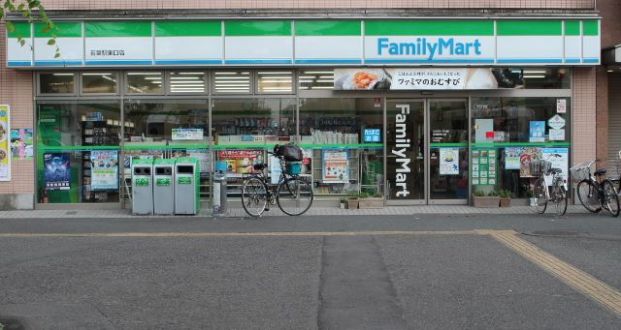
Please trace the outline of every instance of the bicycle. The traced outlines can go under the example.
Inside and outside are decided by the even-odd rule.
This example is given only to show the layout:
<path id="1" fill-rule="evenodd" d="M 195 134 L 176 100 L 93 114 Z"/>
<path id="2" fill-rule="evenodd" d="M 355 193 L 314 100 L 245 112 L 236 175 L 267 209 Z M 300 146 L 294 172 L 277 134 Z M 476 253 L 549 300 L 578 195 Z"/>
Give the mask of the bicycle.
<path id="1" fill-rule="evenodd" d="M 593 213 L 597 213 L 604 209 L 610 213 L 612 217 L 616 217 L 620 214 L 619 204 L 619 200 L 616 189 L 612 181 L 605 178 L 607 169 L 598 169 L 591 175 L 591 167 L 596 161 L 596 160 L 581 163 L 575 166 L 570 169 L 573 180 L 578 181 L 576 192 L 581 203 L 587 210 Z"/>
<path id="2" fill-rule="evenodd" d="M 568 201 L 567 200 L 567 191 L 565 187 L 566 180 L 561 176 L 562 170 L 558 168 L 551 168 L 551 162 L 544 160 L 540 160 L 531 162 L 531 174 L 539 175 L 533 186 L 533 195 L 536 199 L 536 204 L 532 206 L 537 213 L 542 214 L 546 211 L 548 203 L 550 202 L 554 203 L 557 215 L 562 216 L 566 213 Z M 546 181 L 546 176 L 552 176 L 552 184 L 550 188 Z"/>
<path id="3" fill-rule="evenodd" d="M 264 212 L 269 210 L 269 205 L 277 204 L 280 210 L 284 213 L 290 216 L 296 216 L 304 214 L 311 206 L 314 200 L 314 196 L 311 184 L 305 179 L 299 175 L 300 169 L 300 164 L 286 161 L 284 157 L 274 152 L 267 152 L 268 155 L 275 156 L 278 160 L 282 170 L 277 185 L 270 184 L 268 176 L 265 172 L 267 165 L 266 163 L 254 164 L 254 168 L 255 172 L 245 179 L 243 184 L 241 197 L 242 205 L 246 213 L 253 217 L 261 217 Z M 279 147 L 276 145 L 275 150 Z"/>

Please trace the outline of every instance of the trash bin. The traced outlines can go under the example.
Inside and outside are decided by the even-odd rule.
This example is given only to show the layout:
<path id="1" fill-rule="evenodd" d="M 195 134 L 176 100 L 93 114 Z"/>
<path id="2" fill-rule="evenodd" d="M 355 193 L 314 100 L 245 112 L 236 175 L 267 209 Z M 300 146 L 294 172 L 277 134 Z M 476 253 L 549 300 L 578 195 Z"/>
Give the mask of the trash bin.
<path id="1" fill-rule="evenodd" d="M 154 214 L 163 215 L 170 215 L 174 214 L 174 205 L 175 207 L 174 198 L 174 178 L 175 160 L 171 159 L 156 159 L 153 164 L 153 168 L 154 176 L 153 180 L 154 184 L 153 189 Z"/>
<path id="2" fill-rule="evenodd" d="M 153 159 L 136 159 L 132 161 L 131 171 L 132 175 L 132 213 L 137 215 L 152 214 L 153 212 L 153 180 L 152 173 Z"/>
<path id="3" fill-rule="evenodd" d="M 177 158 L 175 165 L 175 187 L 174 191 L 175 201 L 175 205 L 174 210 L 175 214 L 184 215 L 194 215 L 198 213 L 200 208 L 200 170 L 198 160 L 190 157 L 186 157 L 182 158 Z"/>
<path id="4" fill-rule="evenodd" d="M 213 216 L 221 216 L 226 214 L 228 206 L 227 197 L 227 185 L 226 170 L 227 168 L 226 163 L 220 162 L 216 162 L 216 171 L 214 174 L 213 192 L 212 197 L 213 212 Z"/>

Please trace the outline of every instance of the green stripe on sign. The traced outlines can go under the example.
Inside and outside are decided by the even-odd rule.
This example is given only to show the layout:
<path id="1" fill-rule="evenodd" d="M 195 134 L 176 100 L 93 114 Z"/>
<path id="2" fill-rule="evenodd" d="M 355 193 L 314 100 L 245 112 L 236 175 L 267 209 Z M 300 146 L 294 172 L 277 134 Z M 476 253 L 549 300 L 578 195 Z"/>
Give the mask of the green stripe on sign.
<path id="1" fill-rule="evenodd" d="M 86 37 L 151 37 L 151 22 L 147 21 L 128 21 L 124 22 L 85 22 Z"/>
<path id="2" fill-rule="evenodd" d="M 410 35 L 439 36 L 466 36 L 470 35 L 477 36 L 494 36 L 494 31 L 493 21 L 487 20 L 464 20 L 460 21 L 450 20 L 436 20 L 414 21 L 405 20 L 401 21 L 369 20 L 365 20 L 365 35 L 376 36 L 393 35 L 391 36 Z"/>
<path id="3" fill-rule="evenodd" d="M 295 21 L 295 32 L 296 36 L 361 36 L 361 25 L 360 21 L 345 20 L 337 21 L 320 21 L 308 20 L 306 21 Z"/>
<path id="4" fill-rule="evenodd" d="M 588 36 L 598 36 L 599 34 L 599 28 L 598 21 L 596 20 L 590 20 L 586 21 L 582 21 L 583 23 L 583 35 Z"/>
<path id="5" fill-rule="evenodd" d="M 236 21 L 225 21 L 225 36 L 289 36 L 292 34 L 291 21 L 287 20 L 257 21 L 244 21 L 238 20 Z"/>
<path id="6" fill-rule="evenodd" d="M 580 36 L 580 21 L 575 20 L 577 21 L 565 21 L 565 35 L 568 36 Z"/>
<path id="7" fill-rule="evenodd" d="M 61 38 L 66 37 L 82 37 L 82 30 L 81 23 L 77 22 L 57 22 L 59 23 L 54 23 L 54 27 L 50 30 L 45 23 L 35 23 L 35 37 L 46 38 L 57 37 Z"/>
<path id="8" fill-rule="evenodd" d="M 162 21 L 155 23 L 155 35 L 159 37 L 184 36 L 221 36 L 222 32 L 221 21 Z"/>
<path id="9" fill-rule="evenodd" d="M 497 35 L 502 36 L 562 36 L 562 24 L 560 20 L 506 20 L 504 21 L 497 21 Z"/>
<path id="10" fill-rule="evenodd" d="M 11 38 L 27 38 L 31 37 L 31 32 L 30 23 L 24 22 L 11 22 L 11 25 L 12 23 L 14 29 L 11 31 L 7 26 L 8 33 L 8 37 Z"/>

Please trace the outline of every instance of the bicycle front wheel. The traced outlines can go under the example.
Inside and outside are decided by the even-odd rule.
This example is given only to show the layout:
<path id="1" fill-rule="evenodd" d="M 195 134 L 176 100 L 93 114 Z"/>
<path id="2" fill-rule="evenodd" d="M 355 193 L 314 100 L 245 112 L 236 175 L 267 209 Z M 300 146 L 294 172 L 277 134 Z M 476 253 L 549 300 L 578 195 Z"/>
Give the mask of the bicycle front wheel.
<path id="1" fill-rule="evenodd" d="M 558 183 L 554 186 L 553 191 L 553 197 L 552 199 L 554 203 L 555 207 L 556 213 L 558 216 L 562 216 L 566 213 L 568 201 L 567 200 L 567 193 L 565 188 L 563 184 L 558 184 Z"/>
<path id="2" fill-rule="evenodd" d="M 244 181 L 242 188 L 242 193 L 241 197 L 242 205 L 244 209 L 247 214 L 253 217 L 260 217 L 263 213 L 267 205 L 268 199 L 268 195 L 267 188 L 263 181 L 256 177 L 252 177 Z"/>
<path id="3" fill-rule="evenodd" d="M 314 197 L 311 185 L 306 181 L 299 178 L 289 178 L 278 185 L 276 200 L 279 207 L 285 214 L 292 216 L 297 216 L 303 214 L 311 207 Z"/>
<path id="4" fill-rule="evenodd" d="M 584 207 L 589 211 L 593 213 L 598 213 L 601 209 L 601 203 L 598 196 L 597 190 L 594 184 L 589 180 L 586 179 L 579 182 L 577 186 L 576 191 L 579 200 Z"/>
<path id="5" fill-rule="evenodd" d="M 547 206 L 548 201 L 546 191 L 547 187 L 544 179 L 539 177 L 536 181 L 533 187 L 533 196 L 536 200 L 536 204 L 530 206 L 534 211 L 540 214 L 545 213 Z"/>
<path id="6" fill-rule="evenodd" d="M 610 180 L 606 180 L 602 183 L 603 195 L 604 199 L 602 204 L 610 213 L 613 217 L 617 217 L 620 213 L 619 200 L 616 189 L 615 189 L 613 184 Z"/>

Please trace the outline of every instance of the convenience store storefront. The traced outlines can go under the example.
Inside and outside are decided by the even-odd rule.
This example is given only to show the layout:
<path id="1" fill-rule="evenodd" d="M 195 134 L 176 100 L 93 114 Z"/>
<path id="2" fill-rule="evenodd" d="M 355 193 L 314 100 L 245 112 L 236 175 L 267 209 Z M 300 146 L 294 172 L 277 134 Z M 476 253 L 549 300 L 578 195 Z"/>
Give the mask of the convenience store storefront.
<path id="1" fill-rule="evenodd" d="M 517 198 L 526 197 L 530 176 L 527 164 L 531 159 L 546 158 L 567 169 L 571 156 L 572 68 L 599 64 L 599 21 L 594 19 L 513 19 L 463 20 L 222 20 L 196 21 L 58 22 L 56 34 L 63 57 L 54 59 L 54 47 L 45 45 L 51 34 L 34 25 L 17 24 L 16 32 L 9 33 L 8 66 L 33 71 L 36 81 L 34 130 L 36 173 L 36 200 L 39 206 L 98 203 L 120 206 L 131 188 L 127 186 L 130 160 L 139 157 L 163 157 L 194 156 L 202 162 L 202 200 L 209 200 L 209 174 L 216 161 L 226 163 L 232 196 L 253 162 L 266 160 L 265 152 L 278 143 L 297 142 L 305 149 L 304 172 L 313 182 L 316 195 L 330 200 L 361 191 L 384 196 L 389 204 L 467 203 L 473 190 L 508 189 Z M 20 33 L 34 44 L 34 53 L 17 46 L 16 33 Z"/>

